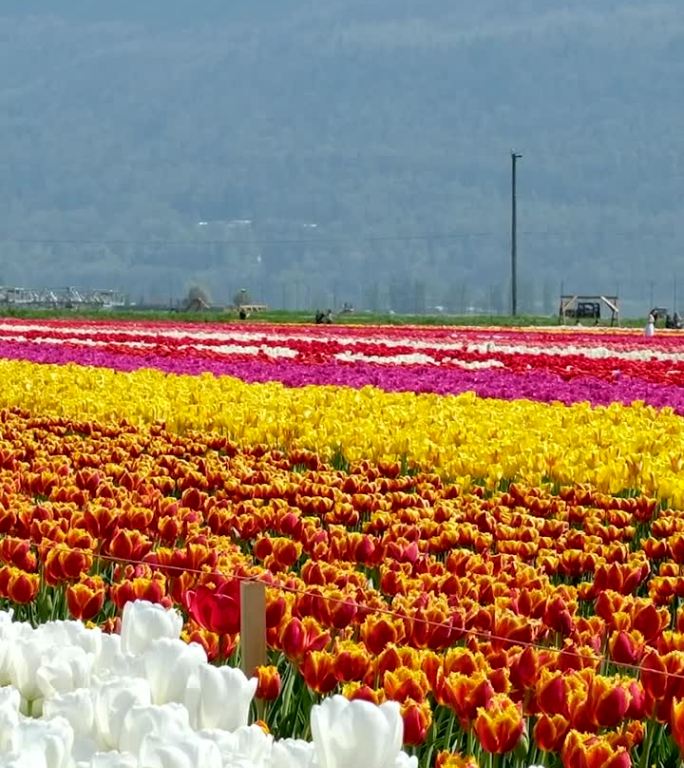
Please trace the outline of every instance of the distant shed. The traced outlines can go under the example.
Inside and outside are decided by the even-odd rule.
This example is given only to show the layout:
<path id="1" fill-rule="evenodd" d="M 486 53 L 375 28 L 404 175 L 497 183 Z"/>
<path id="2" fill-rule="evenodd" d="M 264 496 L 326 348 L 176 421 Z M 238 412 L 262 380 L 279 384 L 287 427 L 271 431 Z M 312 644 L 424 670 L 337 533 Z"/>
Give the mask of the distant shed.
<path id="1" fill-rule="evenodd" d="M 619 300 L 617 296 L 594 295 L 560 295 L 559 323 L 563 324 L 570 320 L 592 319 L 598 322 L 602 316 L 602 311 L 606 309 L 606 317 L 609 313 L 611 326 L 619 325 Z"/>

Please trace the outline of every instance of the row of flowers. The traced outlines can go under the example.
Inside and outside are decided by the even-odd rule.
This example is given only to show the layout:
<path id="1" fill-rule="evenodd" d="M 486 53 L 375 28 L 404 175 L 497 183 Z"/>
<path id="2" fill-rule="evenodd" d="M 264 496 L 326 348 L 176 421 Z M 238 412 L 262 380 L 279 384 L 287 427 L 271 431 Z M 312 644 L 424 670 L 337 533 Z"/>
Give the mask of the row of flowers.
<path id="1" fill-rule="evenodd" d="M 624 363 L 650 361 L 667 363 L 674 367 L 684 362 L 677 335 L 646 339 L 638 333 L 562 334 L 549 330 L 542 331 L 489 329 L 486 335 L 472 329 L 422 328 L 403 328 L 395 335 L 373 326 L 333 328 L 324 335 L 309 326 L 261 326 L 257 327 L 221 326 L 209 330 L 192 326 L 161 327 L 155 324 L 109 323 L 74 325 L 25 321 L 21 322 L 0 322 L 0 340 L 9 342 L 94 347 L 116 351 L 167 352 L 174 350 L 200 355 L 214 351 L 217 357 L 234 355 L 297 358 L 300 362 L 317 363 L 339 360 L 372 359 L 390 362 L 415 359 L 441 364 L 501 359 L 510 365 L 521 356 L 527 360 L 538 360 L 540 367 L 554 364 L 552 358 L 564 358 L 571 368 L 583 365 L 583 359 Z"/>
<path id="2" fill-rule="evenodd" d="M 568 333 L 557 330 L 538 331 L 431 328 L 387 329 L 344 326 L 323 332 L 314 326 L 204 326 L 119 323 L 94 323 L 72 324 L 56 321 L 6 321 L 0 324 L 0 358 L 42 363 L 87 365 L 123 371 L 151 368 L 172 374 L 231 376 L 250 383 L 277 381 L 289 387 L 329 385 L 359 388 L 371 385 L 387 391 L 450 394 L 474 392 L 480 396 L 512 400 L 524 398 L 545 402 L 608 404 L 644 401 L 656 407 L 671 407 L 684 414 L 684 363 L 676 334 L 659 336 L 655 341 L 631 332 Z"/>
<path id="3" fill-rule="evenodd" d="M 563 366 L 553 372 L 533 365 L 518 372 L 507 370 L 495 360 L 467 363 L 457 367 L 443 367 L 422 364 L 392 365 L 356 361 L 347 365 L 338 361 L 312 365 L 288 360 L 276 362 L 254 359 L 237 360 L 235 356 L 220 360 L 168 351 L 113 352 L 94 347 L 73 349 L 52 345 L 34 346 L 0 341 L 0 357 L 10 360 L 26 360 L 36 363 L 63 365 L 71 363 L 126 372 L 149 368 L 176 375 L 199 375 L 205 373 L 236 378 L 249 383 L 279 382 L 289 387 L 317 385 L 362 388 L 370 385 L 389 392 L 415 392 L 448 395 L 473 392 L 481 397 L 511 400 L 523 398 L 544 402 L 562 402 L 566 404 L 585 402 L 597 405 L 643 401 L 656 407 L 670 407 L 680 414 L 684 413 L 684 389 L 669 368 L 661 375 L 644 363 L 641 367 L 644 377 L 624 375 L 609 361 L 590 366 L 591 374 L 580 374 Z"/>
<path id="4" fill-rule="evenodd" d="M 390 347 L 411 344 L 416 348 L 427 348 L 464 342 L 470 345 L 487 344 L 510 345 L 525 344 L 539 348 L 576 346 L 581 348 L 602 347 L 637 350 L 643 347 L 643 334 L 641 330 L 629 328 L 591 328 L 554 326 L 521 328 L 517 327 L 467 327 L 424 325 L 375 326 L 350 324 L 325 326 L 255 322 L 246 323 L 210 323 L 115 320 L 110 318 L 93 320 L 44 318 L 37 320 L 3 318 L 0 322 L 0 334 L 32 334 L 59 337 L 79 336 L 97 339 L 100 334 L 125 338 L 131 333 L 140 338 L 196 341 L 242 342 L 284 344 L 293 341 L 319 340 L 324 341 L 336 340 L 350 348 L 359 343 L 374 342 Z M 649 342 L 655 350 L 674 351 L 682 348 L 679 334 L 663 332 Z"/>
<path id="5" fill-rule="evenodd" d="M 375 388 L 319 387 L 286 388 L 277 383 L 250 384 L 231 378 L 169 376 L 151 369 L 128 373 L 76 366 L 51 366 L 0 360 L 0 406 L 25 408 L 31 412 L 76 419 L 123 420 L 140 425 L 163 422 L 173 431 L 183 434 L 194 430 L 215 431 L 245 445 L 265 444 L 288 450 L 299 449 L 315 450 L 323 459 L 386 461 L 403 461 L 406 466 L 430 469 L 467 487 L 476 479 L 493 489 L 503 480 L 519 480 L 528 484 L 587 482 L 604 492 L 619 493 L 630 488 L 671 501 L 675 507 L 684 504 L 684 488 L 675 450 L 684 440 L 684 422 L 669 408 L 658 410 L 636 403 L 628 407 L 616 404 L 593 409 L 584 402 L 568 407 L 559 403 L 543 404 L 528 400 L 480 399 L 469 393 L 454 397 L 385 392 Z"/>
<path id="6" fill-rule="evenodd" d="M 116 629 L 121 611 L 133 600 L 143 598 L 184 611 L 183 638 L 198 643 L 214 663 L 239 657 L 240 580 L 257 578 L 267 584 L 267 634 L 271 671 L 263 675 L 262 698 L 271 700 L 262 717 L 279 735 L 307 736 L 308 714 L 321 696 L 338 693 L 377 704 L 389 699 L 400 705 L 406 745 L 416 747 L 425 766 L 437 750 L 504 754 L 516 750 L 521 764 L 558 751 L 572 768 L 592 750 L 617 766 L 629 765 L 629 754 L 647 755 L 654 742 L 667 750 L 667 726 L 677 733 L 679 712 L 670 705 L 684 695 L 684 617 L 677 604 L 684 591 L 682 527 L 676 512 L 645 496 L 617 498 L 588 487 L 528 488 L 513 483 L 503 492 L 446 483 L 435 473 L 402 474 L 398 462 L 358 463 L 341 472 L 325 465 L 317 455 L 300 449 L 287 453 L 258 446 L 243 449 L 220 435 L 177 436 L 157 426 L 148 429 L 36 417 L 7 411 L 0 413 L 0 597 L 13 604 L 18 617 L 35 622 L 69 616 Z"/>
<path id="7" fill-rule="evenodd" d="M 393 357 L 413 352 L 448 361 L 452 355 L 503 354 L 527 354 L 533 356 L 587 357 L 594 359 L 612 358 L 625 361 L 649 358 L 674 363 L 684 361 L 677 335 L 647 339 L 637 332 L 616 334 L 604 332 L 591 334 L 562 333 L 549 329 L 543 331 L 488 329 L 486 335 L 472 329 L 429 327 L 403 328 L 393 334 L 385 327 L 362 326 L 330 328 L 324 334 L 309 326 L 215 326 L 210 330 L 199 326 L 140 324 L 130 322 L 77 325 L 37 322 L 6 322 L 0 322 L 0 336 L 3 340 L 42 343 L 57 343 L 95 346 L 118 345 L 122 347 L 193 349 L 211 349 L 228 354 L 242 350 L 247 354 L 272 351 L 274 356 L 312 358 L 318 362 L 336 358 L 342 353 Z"/>

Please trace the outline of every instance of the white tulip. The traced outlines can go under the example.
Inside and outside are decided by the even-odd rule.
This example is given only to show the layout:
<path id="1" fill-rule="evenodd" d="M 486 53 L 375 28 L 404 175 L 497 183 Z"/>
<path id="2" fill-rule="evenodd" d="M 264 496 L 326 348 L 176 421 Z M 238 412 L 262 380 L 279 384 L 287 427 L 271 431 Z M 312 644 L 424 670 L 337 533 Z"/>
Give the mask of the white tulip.
<path id="1" fill-rule="evenodd" d="M 76 734 L 89 735 L 92 731 L 95 723 L 93 697 L 90 689 L 83 688 L 75 691 L 57 695 L 45 701 L 43 708 L 43 717 L 49 719 L 60 716 L 67 720 Z"/>
<path id="2" fill-rule="evenodd" d="M 136 676 L 134 671 L 135 663 L 134 657 L 124 654 L 121 644 L 121 636 L 117 634 L 106 634 L 102 633 L 99 650 L 94 660 L 92 672 L 101 678 L 105 678 L 111 676 Z"/>
<path id="3" fill-rule="evenodd" d="M 176 703 L 169 703 L 164 705 L 136 706 L 132 707 L 125 716 L 119 739 L 119 749 L 123 752 L 138 754 L 144 738 L 149 735 L 172 739 L 177 735 L 191 733 L 188 713 L 183 705 Z"/>
<path id="4" fill-rule="evenodd" d="M 55 655 L 43 662 L 35 673 L 37 685 L 43 697 L 48 698 L 57 694 L 66 693 L 81 688 L 87 688 L 90 684 L 90 677 L 95 655 L 84 652 L 82 647 L 74 645 L 60 648 Z"/>
<path id="5" fill-rule="evenodd" d="M 100 684 L 94 691 L 94 714 L 95 730 L 100 743 L 106 749 L 115 749 L 118 745 L 124 720 L 129 710 L 136 705 L 151 705 L 150 687 L 147 681 L 141 678 L 116 678 Z"/>
<path id="6" fill-rule="evenodd" d="M 166 610 L 162 606 L 145 601 L 128 602 L 123 609 L 121 628 L 121 637 L 122 649 L 124 653 L 139 654 L 144 653 L 153 642 L 161 638 L 176 639 L 180 638 L 183 622 L 181 615 L 174 610 Z"/>
<path id="7" fill-rule="evenodd" d="M 312 768 L 314 764 L 315 756 L 314 744 L 302 740 L 290 739 L 283 739 L 274 742 L 271 755 L 271 768 Z"/>
<path id="8" fill-rule="evenodd" d="M 0 686 L 4 687 L 10 685 L 11 681 L 11 673 L 12 667 L 11 662 L 12 656 L 11 651 L 13 643 L 12 641 L 5 639 L 0 639 Z"/>
<path id="9" fill-rule="evenodd" d="M 151 643 L 139 661 L 141 674 L 148 680 L 152 693 L 152 699 L 154 704 L 163 704 L 173 701 L 181 703 L 185 701 L 188 682 L 199 668 L 207 665 L 206 651 L 199 645 L 194 643 L 188 644 L 178 639 L 161 638 Z"/>
<path id="10" fill-rule="evenodd" d="M 13 609 L 0 611 L 0 640 L 12 638 L 21 624 L 21 622 L 14 622 L 13 619 L 14 613 Z"/>
<path id="11" fill-rule="evenodd" d="M 1 612 L 0 627 L 0 686 L 6 686 L 11 684 L 12 680 L 13 665 L 14 655 L 13 651 L 16 645 L 32 639 L 34 632 L 33 628 L 28 623 L 18 622 L 11 622 L 12 611 Z"/>
<path id="12" fill-rule="evenodd" d="M 93 755 L 87 765 L 87 768 L 138 768 L 138 762 L 137 757 L 128 754 L 116 752 L 109 752 L 105 753 L 97 753 Z"/>
<path id="13" fill-rule="evenodd" d="M 13 753 L 18 747 L 18 729 L 20 718 L 19 710 L 21 699 L 18 689 L 9 686 L 0 688 L 0 753 Z"/>
<path id="14" fill-rule="evenodd" d="M 46 768 L 69 768 L 71 764 L 71 758 L 74 739 L 74 734 L 72 728 L 66 720 L 58 717 L 48 721 L 25 719 L 20 722 L 18 727 L 19 753 L 22 757 L 26 754 L 33 751 L 44 754 Z"/>
<path id="15" fill-rule="evenodd" d="M 55 633 L 59 632 L 63 638 L 63 642 L 75 646 L 82 648 L 86 653 L 91 654 L 95 657 L 99 655 L 104 634 L 100 628 L 96 627 L 87 628 L 81 621 L 67 620 L 69 621 L 60 621 L 50 622 L 45 625 L 40 625 L 46 627 L 53 626 Z"/>
<path id="16" fill-rule="evenodd" d="M 231 733 L 225 730 L 215 729 L 198 731 L 200 736 L 214 742 L 219 748 L 224 765 L 233 766 L 238 762 L 245 761 L 252 768 L 271 768 L 272 762 L 273 737 L 256 725 L 242 727 Z"/>
<path id="17" fill-rule="evenodd" d="M 6 710 L 13 711 L 17 714 L 19 710 L 21 697 L 19 692 L 16 688 L 9 686 L 0 687 L 0 711 Z"/>
<path id="18" fill-rule="evenodd" d="M 73 758 L 77 761 L 83 761 L 90 765 L 90 758 L 98 749 L 98 743 L 95 738 L 94 729 L 94 708 L 92 690 L 83 688 L 69 693 L 57 695 L 45 701 L 43 707 L 43 718 L 48 719 L 56 717 L 62 717 L 68 721 L 74 732 Z"/>
<path id="19" fill-rule="evenodd" d="M 54 653 L 54 649 L 47 644 L 44 640 L 38 637 L 31 637 L 30 639 L 13 643 L 10 653 L 10 681 L 20 692 L 24 700 L 30 702 L 38 698 L 41 694 L 36 675 L 38 668 L 50 660 Z"/>
<path id="20" fill-rule="evenodd" d="M 274 739 L 270 734 L 266 734 L 258 725 L 254 725 L 248 726 L 246 725 L 237 729 L 233 735 L 236 741 L 237 751 L 238 757 L 244 757 L 248 759 L 255 768 L 270 768 L 271 756 Z"/>
<path id="21" fill-rule="evenodd" d="M 250 705 L 256 691 L 258 682 L 256 678 L 248 679 L 241 670 L 227 666 L 217 667 L 207 664 L 197 667 L 196 677 L 191 681 L 187 691 L 185 701 L 190 711 L 193 725 L 198 728 L 212 729 L 216 728 L 228 731 L 234 731 L 248 723 Z"/>
<path id="22" fill-rule="evenodd" d="M 45 755 L 41 751 L 39 746 L 34 747 L 30 747 L 23 751 L 21 755 L 10 755 L 0 759 L 0 768 L 47 768 L 47 760 Z"/>
<path id="23" fill-rule="evenodd" d="M 142 743 L 138 757 L 139 768 L 200 768 L 223 768 L 223 763 L 220 752 L 216 744 L 191 732 L 190 733 L 171 737 L 146 736 Z"/>
<path id="24" fill-rule="evenodd" d="M 410 756 L 404 752 L 400 752 L 394 764 L 394 768 L 418 768 L 418 758 L 415 756 Z"/>
<path id="25" fill-rule="evenodd" d="M 387 702 L 378 707 L 366 701 L 349 701 L 342 696 L 336 695 L 313 707 L 311 715 L 311 724 L 314 744 L 320 768 L 357 768 L 362 765 L 366 768 L 394 768 L 401 749 L 403 734 L 403 724 L 400 713 L 400 705 L 396 702 Z"/>

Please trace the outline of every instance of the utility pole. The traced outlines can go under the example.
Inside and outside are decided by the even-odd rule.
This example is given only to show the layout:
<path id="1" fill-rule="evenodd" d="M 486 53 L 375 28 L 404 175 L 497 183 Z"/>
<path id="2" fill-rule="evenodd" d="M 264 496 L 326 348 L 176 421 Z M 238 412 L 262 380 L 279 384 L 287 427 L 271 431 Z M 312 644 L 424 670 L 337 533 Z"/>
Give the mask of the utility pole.
<path id="1" fill-rule="evenodd" d="M 677 276 L 676 273 L 673 277 L 673 313 L 678 311 L 678 304 L 677 287 L 678 289 L 677 280 Z"/>
<path id="2" fill-rule="evenodd" d="M 516 164 L 518 159 L 522 158 L 521 154 L 511 151 L 512 169 L 512 195 L 511 199 L 512 205 L 511 236 L 511 313 L 514 318 L 517 314 L 517 220 L 516 197 Z"/>

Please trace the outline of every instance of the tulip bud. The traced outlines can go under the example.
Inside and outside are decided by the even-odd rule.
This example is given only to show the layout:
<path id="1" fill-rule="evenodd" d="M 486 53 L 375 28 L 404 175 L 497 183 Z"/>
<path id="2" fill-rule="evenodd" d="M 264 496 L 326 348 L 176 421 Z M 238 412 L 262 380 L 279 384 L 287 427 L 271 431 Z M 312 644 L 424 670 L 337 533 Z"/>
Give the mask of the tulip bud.
<path id="1" fill-rule="evenodd" d="M 432 724 L 432 711 L 428 701 L 419 702 L 408 699 L 402 705 L 401 711 L 404 727 L 403 741 L 404 745 L 416 746 L 423 743 Z"/>
<path id="2" fill-rule="evenodd" d="M 258 666 L 255 671 L 255 674 L 258 682 L 255 696 L 258 700 L 273 701 L 277 699 L 280 694 L 282 683 L 280 674 L 275 666 Z"/>

